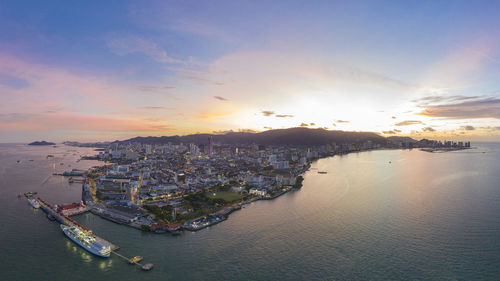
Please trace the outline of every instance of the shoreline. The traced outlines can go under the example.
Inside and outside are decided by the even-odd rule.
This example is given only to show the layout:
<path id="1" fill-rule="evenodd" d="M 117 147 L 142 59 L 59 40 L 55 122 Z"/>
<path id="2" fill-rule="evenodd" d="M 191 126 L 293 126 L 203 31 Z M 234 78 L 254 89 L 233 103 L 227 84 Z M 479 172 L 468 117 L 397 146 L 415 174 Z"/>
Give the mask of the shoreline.
<path id="1" fill-rule="evenodd" d="M 305 173 L 311 171 L 311 164 L 321 159 L 337 156 L 344 156 L 349 154 L 385 150 L 411 150 L 414 148 L 378 148 L 362 150 L 351 151 L 343 153 L 338 153 L 312 159 L 296 177 L 296 179 L 301 178 L 300 183 L 288 188 L 284 189 L 269 197 L 264 196 L 254 197 L 248 200 L 240 202 L 234 205 L 224 207 L 214 213 L 210 214 L 186 221 L 182 223 L 179 230 L 171 231 L 167 229 L 162 229 L 162 231 L 157 231 L 147 230 L 138 225 L 134 225 L 133 222 L 127 222 L 115 218 L 102 212 L 95 210 L 96 207 L 107 209 L 112 209 L 99 204 L 92 206 L 91 213 L 104 219 L 115 223 L 131 227 L 141 231 L 150 232 L 158 234 L 169 233 L 173 235 L 177 235 L 183 232 L 184 230 L 194 232 L 199 231 L 213 225 L 215 225 L 229 219 L 230 214 L 236 211 L 241 210 L 244 206 L 260 200 L 266 200 L 268 201 L 276 199 L 285 194 L 293 190 L 294 191 L 300 190 L 302 186 L 303 176 Z M 451 149 L 441 148 L 415 148 L 423 151 L 433 153 L 471 149 L 467 147 L 456 147 Z M 227 212 L 219 214 L 217 213 L 225 208 L 229 208 L 231 209 Z M 201 224 L 193 227 L 192 224 L 197 221 L 204 222 Z M 85 182 L 82 187 L 83 191 L 85 188 Z M 82 191 L 82 200 L 84 195 Z M 218 218 L 214 220 L 210 220 L 213 218 Z"/>

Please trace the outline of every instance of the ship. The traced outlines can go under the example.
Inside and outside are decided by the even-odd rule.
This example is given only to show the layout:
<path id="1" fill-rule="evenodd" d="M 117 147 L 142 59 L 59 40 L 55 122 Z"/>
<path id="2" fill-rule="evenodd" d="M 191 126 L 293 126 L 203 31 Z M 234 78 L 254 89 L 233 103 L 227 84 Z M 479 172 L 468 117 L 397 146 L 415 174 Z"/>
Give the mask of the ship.
<path id="1" fill-rule="evenodd" d="M 39 202 L 35 199 L 28 199 L 29 204 L 30 204 L 33 208 L 38 209 L 40 208 L 40 206 Z"/>
<path id="2" fill-rule="evenodd" d="M 65 235 L 75 243 L 82 247 L 82 248 L 95 255 L 100 257 L 107 258 L 110 256 L 111 250 L 110 246 L 100 242 L 96 240 L 93 236 L 86 233 L 75 226 L 69 226 L 62 224 L 60 226 Z"/>
<path id="3" fill-rule="evenodd" d="M 27 198 L 30 198 L 37 194 L 37 192 L 27 192 L 25 194 L 24 192 L 24 196 Z"/>

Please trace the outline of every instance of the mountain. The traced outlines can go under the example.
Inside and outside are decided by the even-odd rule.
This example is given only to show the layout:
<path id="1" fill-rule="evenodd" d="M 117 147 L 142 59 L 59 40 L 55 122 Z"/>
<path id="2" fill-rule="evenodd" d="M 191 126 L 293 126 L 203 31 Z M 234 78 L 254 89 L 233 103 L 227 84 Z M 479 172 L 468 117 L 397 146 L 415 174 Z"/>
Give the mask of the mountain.
<path id="1" fill-rule="evenodd" d="M 414 143 L 418 142 L 418 141 L 410 137 L 390 136 L 392 137 L 388 137 L 387 140 L 392 142 L 395 143 L 400 143 L 398 142 L 407 143 Z"/>
<path id="2" fill-rule="evenodd" d="M 114 143 L 131 143 L 135 142 L 149 144 L 165 144 L 170 142 L 174 144 L 185 143 L 189 143 L 204 144 L 208 143 L 208 138 L 212 137 L 213 141 L 217 143 L 230 144 L 248 144 L 279 145 L 320 145 L 334 142 L 339 143 L 347 143 L 362 142 L 370 140 L 375 143 L 386 143 L 386 139 L 378 134 L 370 132 L 359 132 L 331 131 L 323 129 L 297 128 L 282 129 L 270 130 L 258 133 L 244 132 L 229 132 L 225 134 L 196 134 L 181 136 L 141 137 L 137 137 L 122 141 L 117 141 Z"/>
<path id="3" fill-rule="evenodd" d="M 40 141 L 36 141 L 28 144 L 29 145 L 41 146 L 48 145 L 54 145 L 56 144 L 52 142 Z"/>

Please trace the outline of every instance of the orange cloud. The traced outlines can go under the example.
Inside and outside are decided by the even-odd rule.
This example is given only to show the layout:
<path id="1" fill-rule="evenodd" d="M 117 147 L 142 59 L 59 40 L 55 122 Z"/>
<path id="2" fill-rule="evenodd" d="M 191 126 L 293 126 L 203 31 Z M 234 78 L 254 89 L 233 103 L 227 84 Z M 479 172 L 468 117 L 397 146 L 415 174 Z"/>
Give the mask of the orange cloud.
<path id="1" fill-rule="evenodd" d="M 228 111 L 224 112 L 204 112 L 199 115 L 200 118 L 205 119 L 209 119 L 221 117 L 232 115 L 235 112 L 233 111 Z"/>
<path id="2" fill-rule="evenodd" d="M 121 118 L 114 118 L 94 116 L 84 115 L 58 114 L 46 114 L 44 115 L 31 115 L 19 116 L 15 119 L 0 118 L 0 129 L 5 130 L 18 131 L 29 130 L 34 131 L 57 130 L 71 130 L 94 131 L 169 131 L 176 130 L 171 126 L 164 124 L 164 121 L 151 121 L 143 119 Z"/>

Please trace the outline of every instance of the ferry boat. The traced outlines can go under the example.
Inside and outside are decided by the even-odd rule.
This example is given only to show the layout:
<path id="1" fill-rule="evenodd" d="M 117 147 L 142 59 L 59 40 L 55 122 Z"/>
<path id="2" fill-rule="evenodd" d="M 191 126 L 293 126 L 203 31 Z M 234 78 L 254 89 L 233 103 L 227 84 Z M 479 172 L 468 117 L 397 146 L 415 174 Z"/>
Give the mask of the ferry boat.
<path id="1" fill-rule="evenodd" d="M 69 238 L 74 242 L 89 252 L 95 255 L 100 257 L 107 258 L 110 256 L 111 250 L 110 246 L 97 241 L 93 236 L 87 234 L 75 226 L 69 226 L 62 224 L 60 226 L 65 235 Z"/>
<path id="2" fill-rule="evenodd" d="M 29 204 L 30 204 L 33 208 L 38 209 L 40 208 L 40 206 L 39 202 L 35 199 L 28 199 Z"/>

